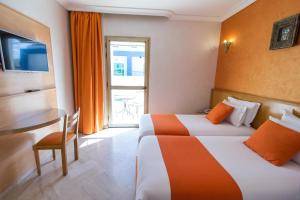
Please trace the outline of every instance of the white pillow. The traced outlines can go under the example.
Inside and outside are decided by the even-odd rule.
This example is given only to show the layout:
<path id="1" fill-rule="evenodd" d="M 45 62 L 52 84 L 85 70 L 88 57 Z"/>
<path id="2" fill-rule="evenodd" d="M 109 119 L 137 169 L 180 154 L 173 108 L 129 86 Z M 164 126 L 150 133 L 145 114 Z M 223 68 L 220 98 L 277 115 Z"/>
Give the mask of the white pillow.
<path id="1" fill-rule="evenodd" d="M 296 125 L 288 121 L 281 120 L 273 117 L 271 116 L 268 118 L 275 123 L 279 124 L 280 125 L 293 130 L 300 133 L 300 125 Z"/>
<path id="2" fill-rule="evenodd" d="M 251 123 L 252 123 L 256 115 L 261 104 L 256 102 L 252 102 L 236 99 L 232 97 L 228 97 L 228 101 L 235 104 L 248 107 L 247 108 L 247 111 L 244 122 L 243 122 L 247 127 L 251 127 Z"/>
<path id="3" fill-rule="evenodd" d="M 247 110 L 247 107 L 245 106 L 238 105 L 230 102 L 226 100 L 224 100 L 223 103 L 232 107 L 234 107 L 234 109 L 230 115 L 226 118 L 226 121 L 230 122 L 233 125 L 237 127 L 241 126 L 243 123 L 244 122 Z"/>
<path id="4" fill-rule="evenodd" d="M 275 123 L 279 124 L 280 125 L 293 130 L 300 133 L 300 125 L 296 125 L 292 123 L 291 123 L 288 121 L 280 120 L 271 116 L 268 118 Z M 300 152 L 298 152 L 293 158 L 292 160 L 299 164 L 300 164 Z"/>
<path id="5" fill-rule="evenodd" d="M 290 122 L 288 123 L 295 124 L 296 126 L 300 126 L 300 118 L 299 118 L 293 114 L 293 112 L 286 110 L 284 110 L 283 113 L 282 120 L 285 121 Z"/>

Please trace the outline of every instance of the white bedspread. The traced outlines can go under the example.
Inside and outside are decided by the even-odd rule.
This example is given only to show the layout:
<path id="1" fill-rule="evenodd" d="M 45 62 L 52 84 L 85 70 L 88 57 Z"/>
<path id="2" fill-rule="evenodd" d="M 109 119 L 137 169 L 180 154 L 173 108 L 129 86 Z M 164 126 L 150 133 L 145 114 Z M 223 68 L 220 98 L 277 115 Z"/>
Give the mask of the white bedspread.
<path id="1" fill-rule="evenodd" d="M 252 134 L 255 130 L 254 128 L 244 126 L 236 127 L 231 124 L 227 122 L 224 122 L 220 124 L 216 125 L 211 123 L 205 116 L 206 115 L 181 115 L 177 114 L 176 116 L 179 120 L 188 130 L 191 136 L 248 136 Z M 142 138 L 142 137 L 151 135 L 155 135 L 153 123 L 150 114 L 146 114 L 141 117 L 139 125 L 139 142 Z"/>
<path id="2" fill-rule="evenodd" d="M 243 142 L 248 137 L 238 136 L 223 136 L 209 137 L 202 136 L 197 137 L 206 148 L 218 161 L 224 168 L 229 173 L 239 186 L 243 196 L 243 200 L 300 200 L 300 165 L 290 162 L 281 167 L 277 167 L 266 161 L 259 156 L 244 145 Z M 170 185 L 166 169 L 160 149 L 157 137 L 154 136 L 144 137 L 139 146 L 138 157 L 138 173 L 136 191 L 136 200 L 170 200 Z"/>

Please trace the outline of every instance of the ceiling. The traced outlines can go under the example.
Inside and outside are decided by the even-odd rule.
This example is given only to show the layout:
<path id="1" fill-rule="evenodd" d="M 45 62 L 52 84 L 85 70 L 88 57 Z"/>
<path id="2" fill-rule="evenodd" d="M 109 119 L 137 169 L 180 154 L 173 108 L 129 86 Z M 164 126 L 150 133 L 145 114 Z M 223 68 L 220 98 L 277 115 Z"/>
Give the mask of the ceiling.
<path id="1" fill-rule="evenodd" d="M 223 21 L 256 1 L 257 0 L 56 0 L 60 3 L 68 10 L 87 11 L 96 12 L 118 14 L 140 15 L 155 16 L 163 16 L 168 18 L 172 20 L 186 20 L 209 21 Z"/>

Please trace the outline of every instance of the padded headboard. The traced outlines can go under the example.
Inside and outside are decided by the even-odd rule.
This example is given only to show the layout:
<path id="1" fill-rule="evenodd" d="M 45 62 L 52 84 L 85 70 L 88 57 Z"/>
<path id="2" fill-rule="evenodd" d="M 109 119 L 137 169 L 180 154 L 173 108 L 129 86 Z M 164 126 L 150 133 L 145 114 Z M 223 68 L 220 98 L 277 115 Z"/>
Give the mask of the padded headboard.
<path id="1" fill-rule="evenodd" d="M 258 128 L 261 124 L 267 120 L 269 116 L 280 118 L 282 114 L 282 109 L 294 110 L 294 114 L 295 114 L 300 117 L 300 103 L 292 102 L 281 100 L 270 98 L 253 95 L 245 93 L 237 92 L 228 90 L 220 89 L 212 89 L 211 98 L 211 107 L 214 107 L 217 103 L 221 102 L 225 99 L 230 96 L 234 97 L 238 99 L 257 102 L 261 103 L 261 106 L 256 117 L 253 122 L 252 125 L 254 128 Z"/>

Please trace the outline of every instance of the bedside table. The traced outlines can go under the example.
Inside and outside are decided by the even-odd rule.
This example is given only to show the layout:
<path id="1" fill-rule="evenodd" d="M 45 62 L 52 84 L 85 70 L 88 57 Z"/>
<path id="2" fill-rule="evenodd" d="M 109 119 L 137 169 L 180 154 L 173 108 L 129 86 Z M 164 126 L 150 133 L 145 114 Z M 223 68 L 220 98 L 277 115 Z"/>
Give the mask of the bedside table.
<path id="1" fill-rule="evenodd" d="M 206 115 L 207 114 L 212 110 L 208 108 L 207 109 L 203 109 L 202 111 L 196 113 L 199 114 L 203 114 Z"/>

